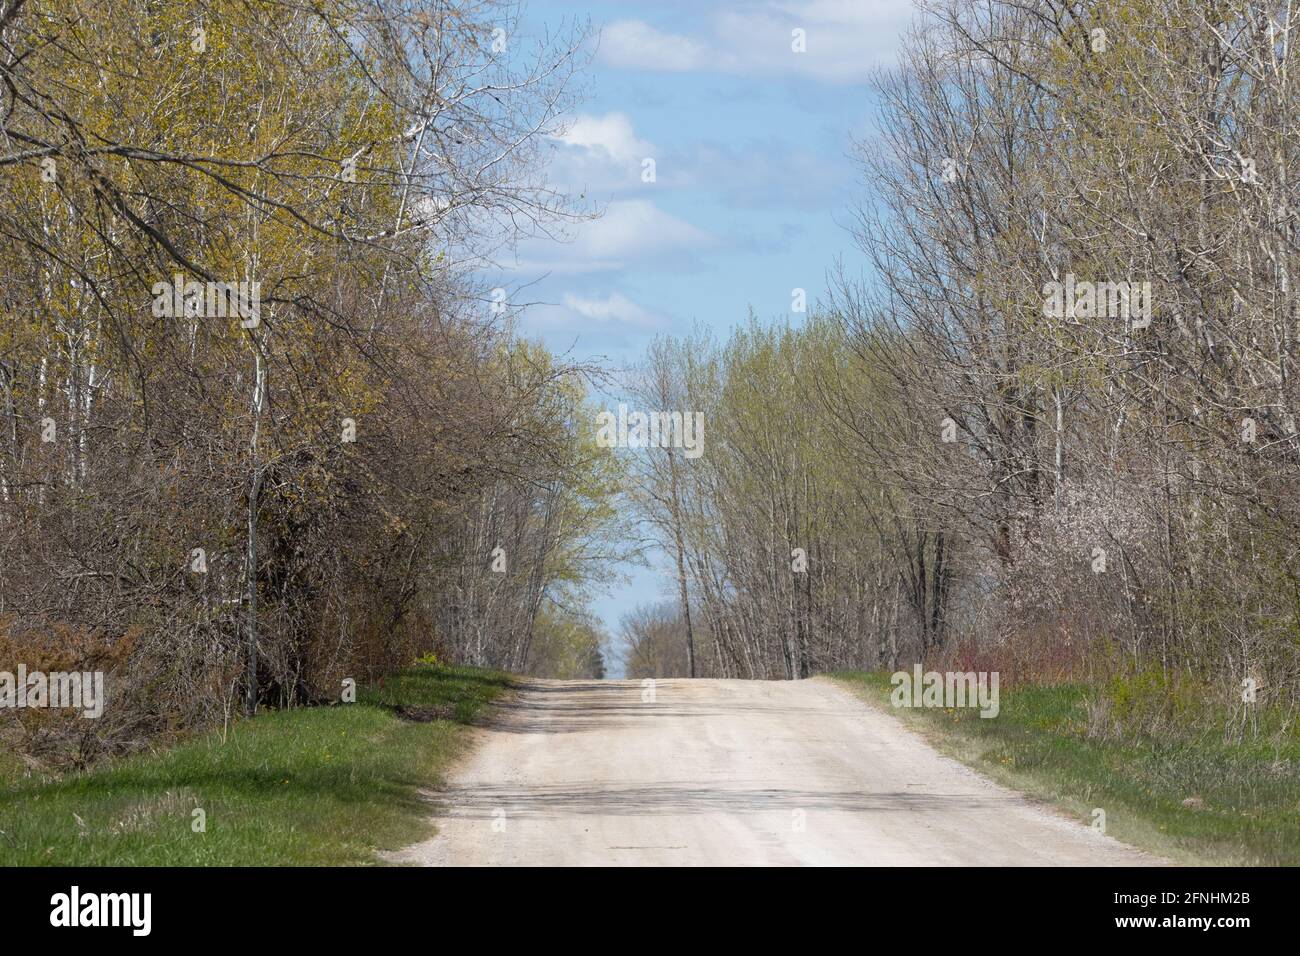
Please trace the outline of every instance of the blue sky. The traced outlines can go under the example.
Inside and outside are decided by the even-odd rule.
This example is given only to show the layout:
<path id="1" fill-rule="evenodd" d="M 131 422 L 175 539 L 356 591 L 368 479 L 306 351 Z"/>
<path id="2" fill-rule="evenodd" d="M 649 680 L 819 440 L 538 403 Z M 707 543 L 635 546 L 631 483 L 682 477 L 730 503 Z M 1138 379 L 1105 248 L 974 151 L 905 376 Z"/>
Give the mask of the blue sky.
<path id="1" fill-rule="evenodd" d="M 791 311 L 792 289 L 805 288 L 810 308 L 825 291 L 827 268 L 841 255 L 851 268 L 860 265 L 845 227 L 861 194 L 850 155 L 853 140 L 870 136 L 874 107 L 865 82 L 871 68 L 890 65 L 900 34 L 912 17 L 911 0 L 679 0 L 567 3 L 531 0 L 522 25 L 528 33 L 566 21 L 589 19 L 600 44 L 583 82 L 587 96 L 574 110 L 567 133 L 555 145 L 549 180 L 584 193 L 605 208 L 602 218 L 570 230 L 570 241 L 526 240 L 493 280 L 530 303 L 519 318 L 520 332 L 578 360 L 600 359 L 615 368 L 637 360 L 655 334 L 687 334 L 698 322 L 721 339 L 753 309 L 761 319 L 800 321 Z M 596 600 L 596 609 L 611 633 L 632 606 L 672 596 L 671 583 L 659 571 L 640 569 L 629 583 Z M 656 182 L 642 182 L 643 160 L 654 159 Z M 806 52 L 792 51 L 792 30 L 804 30 Z"/>

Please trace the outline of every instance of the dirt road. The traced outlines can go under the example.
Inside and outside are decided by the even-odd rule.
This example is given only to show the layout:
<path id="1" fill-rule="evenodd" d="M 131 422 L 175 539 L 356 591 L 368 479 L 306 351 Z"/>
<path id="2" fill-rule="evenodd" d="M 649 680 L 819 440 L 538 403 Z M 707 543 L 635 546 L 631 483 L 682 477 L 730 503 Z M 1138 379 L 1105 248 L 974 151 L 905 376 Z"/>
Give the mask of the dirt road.
<path id="1" fill-rule="evenodd" d="M 441 807 L 438 836 L 392 857 L 397 861 L 430 865 L 794 865 L 1138 865 L 1160 862 L 1026 801 L 935 751 L 886 712 L 874 709 L 827 679 L 793 682 L 659 680 L 651 702 L 638 681 L 533 681 L 505 707 L 437 798 Z"/>

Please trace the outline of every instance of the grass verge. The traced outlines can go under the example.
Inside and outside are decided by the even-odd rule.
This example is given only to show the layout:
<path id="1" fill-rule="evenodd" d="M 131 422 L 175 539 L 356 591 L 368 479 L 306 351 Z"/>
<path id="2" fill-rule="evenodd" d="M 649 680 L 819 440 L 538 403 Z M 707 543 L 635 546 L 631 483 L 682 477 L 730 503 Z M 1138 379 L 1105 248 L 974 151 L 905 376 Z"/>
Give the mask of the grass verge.
<path id="1" fill-rule="evenodd" d="M 889 704 L 889 674 L 848 672 L 831 675 L 865 699 L 897 716 L 939 749 L 1007 786 L 1053 804 L 1086 824 L 1092 822 L 1094 808 L 1104 809 L 1107 834 L 1177 862 L 1206 865 L 1300 865 L 1300 741 L 1294 733 L 1233 743 L 1205 735 L 1151 737 L 1135 734 L 1117 739 L 1090 737 L 1085 700 L 1091 691 L 1082 685 L 1024 685 L 1002 691 L 999 717 L 983 720 L 975 709 L 895 708 Z"/>
<path id="2" fill-rule="evenodd" d="M 375 851 L 401 847 L 431 835 L 430 811 L 419 790 L 437 784 L 442 773 L 466 747 L 467 726 L 510 682 L 505 674 L 465 667 L 418 666 L 387 679 L 381 697 L 373 687 L 360 691 L 357 704 L 269 712 L 233 725 L 226 737 L 216 731 L 164 751 L 134 757 L 55 780 L 23 779 L 0 782 L 0 865 L 206 865 L 339 865 L 377 862 Z M 204 811 L 206 832 L 196 832 L 197 810 Z"/>

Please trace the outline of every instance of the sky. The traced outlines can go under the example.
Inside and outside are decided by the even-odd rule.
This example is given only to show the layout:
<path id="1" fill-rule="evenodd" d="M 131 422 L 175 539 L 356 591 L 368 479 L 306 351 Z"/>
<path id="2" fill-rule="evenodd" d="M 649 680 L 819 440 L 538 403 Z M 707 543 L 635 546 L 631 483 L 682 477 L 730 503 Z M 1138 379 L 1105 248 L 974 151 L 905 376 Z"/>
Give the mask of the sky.
<path id="1" fill-rule="evenodd" d="M 792 311 L 792 290 L 805 289 L 809 310 L 825 292 L 827 271 L 840 256 L 850 268 L 861 265 L 846 227 L 862 193 L 851 156 L 854 141 L 871 137 L 875 107 L 866 83 L 871 70 L 891 65 L 899 37 L 913 16 L 911 0 L 589 0 L 585 3 L 530 0 L 520 25 L 530 34 L 575 19 L 591 23 L 594 57 L 582 76 L 583 99 L 569 115 L 567 131 L 554 141 L 549 180 L 597 203 L 604 215 L 570 229 L 563 243 L 544 238 L 525 240 L 490 279 L 526 302 L 518 331 L 577 361 L 595 360 L 615 369 L 637 361 L 656 334 L 683 335 L 702 325 L 722 340 L 753 311 L 760 319 L 798 323 L 804 316 Z M 676 591 L 661 567 L 617 569 L 633 576 L 593 602 L 595 610 L 610 633 L 635 605 L 672 598 Z M 645 182 L 646 160 L 654 160 L 654 182 Z M 596 397 L 609 406 L 618 404 L 615 391 Z M 795 52 L 795 30 L 803 31 L 804 52 Z"/>

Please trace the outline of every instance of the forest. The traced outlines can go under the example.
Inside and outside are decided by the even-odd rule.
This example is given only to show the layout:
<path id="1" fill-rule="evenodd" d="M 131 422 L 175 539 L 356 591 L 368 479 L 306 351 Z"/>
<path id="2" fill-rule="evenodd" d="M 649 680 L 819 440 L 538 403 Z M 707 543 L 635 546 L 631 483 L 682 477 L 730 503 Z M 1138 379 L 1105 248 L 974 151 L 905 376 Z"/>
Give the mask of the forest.
<path id="1" fill-rule="evenodd" d="M 0 0 L 0 659 L 43 671 L 106 671 L 113 705 L 95 722 L 46 712 L 5 715 L 19 751 L 76 765 L 258 710 L 337 702 L 346 688 L 422 659 L 559 678 L 601 677 L 616 652 L 629 675 L 800 679 L 825 672 L 934 666 L 1001 672 L 1003 683 L 1081 681 L 1115 689 L 1098 726 L 1136 706 L 1150 728 L 1197 700 L 1236 727 L 1256 700 L 1292 713 L 1300 698 L 1300 461 L 1297 298 L 1297 60 L 1273 2 L 1254 0 L 996 0 L 932 3 L 871 87 L 879 129 L 855 141 L 859 202 L 849 211 L 855 255 L 826 265 L 827 293 L 797 322 L 751 314 L 731 332 L 660 336 L 630 373 L 556 353 L 519 332 L 520 305 L 481 278 L 506 249 L 600 214 L 547 181 L 546 151 L 575 101 L 590 37 L 577 23 L 528 40 L 497 0 L 402 4 L 379 0 Z M 590 601 L 638 553 L 668 569 L 662 602 L 629 613 L 618 635 L 607 634 Z M 609 395 L 637 411 L 696 426 L 685 444 L 621 450 L 599 434 Z"/>
<path id="2" fill-rule="evenodd" d="M 419 658 L 578 677 L 601 670 L 600 635 L 583 599 L 589 577 L 601 567 L 618 462 L 588 434 L 590 372 L 519 335 L 506 290 L 486 289 L 475 276 L 509 242 L 589 215 L 550 188 L 537 169 L 583 59 L 581 29 L 514 51 L 510 5 L 485 2 L 409 6 L 376 0 L 157 2 L 153 0 L 10 0 L 0 5 L 0 410 L 0 661 L 42 671 L 107 671 L 111 705 L 99 721 L 30 710 L 5 715 L 20 752 L 78 764 L 257 709 L 339 701 L 347 682 L 369 681 Z"/>
<path id="3" fill-rule="evenodd" d="M 1294 713 L 1300 688 L 1300 387 L 1297 383 L 1297 187 L 1289 172 L 1300 151 L 1294 53 L 1275 5 L 1252 0 L 1032 3 L 937 4 L 906 39 L 900 65 L 876 77 L 880 132 L 857 143 L 862 198 L 852 217 L 859 260 L 828 265 L 832 289 L 805 323 L 751 320 L 722 341 L 707 332 L 659 340 L 633 386 L 646 408 L 704 409 L 709 429 L 704 455 L 693 461 L 669 449 L 636 456 L 630 476 L 639 516 L 677 573 L 675 599 L 628 615 L 629 674 L 793 679 L 838 669 L 901 669 L 921 660 L 962 670 L 1001 671 L 1003 681 L 1081 681 L 1108 689 L 1096 722 L 1133 718 L 1150 730 L 1192 707 L 1239 729 L 1254 702 Z"/>

